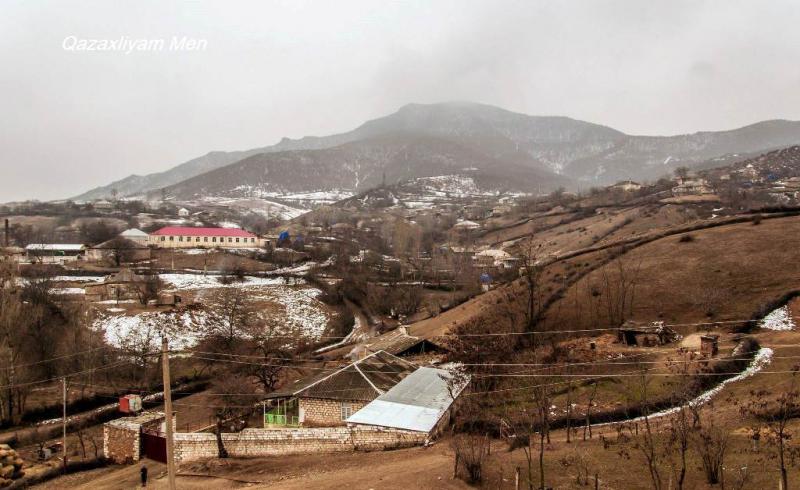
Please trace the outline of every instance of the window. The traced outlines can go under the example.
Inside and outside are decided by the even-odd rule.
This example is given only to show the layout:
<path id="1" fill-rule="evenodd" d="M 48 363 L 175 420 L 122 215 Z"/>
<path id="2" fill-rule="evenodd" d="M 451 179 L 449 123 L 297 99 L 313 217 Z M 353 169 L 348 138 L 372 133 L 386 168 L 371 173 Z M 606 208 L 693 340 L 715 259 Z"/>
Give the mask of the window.
<path id="1" fill-rule="evenodd" d="M 183 241 L 183 236 L 179 236 L 178 241 L 181 242 Z"/>
<path id="2" fill-rule="evenodd" d="M 240 241 L 240 239 L 238 238 L 236 238 L 236 243 L 239 243 Z"/>
<path id="3" fill-rule="evenodd" d="M 164 236 L 162 236 L 160 237 L 161 241 L 165 241 L 166 239 L 166 237 Z"/>
<path id="4" fill-rule="evenodd" d="M 232 238 L 229 237 L 228 239 L 228 243 L 232 243 Z"/>
<path id="5" fill-rule="evenodd" d="M 253 243 L 255 242 L 255 239 L 253 238 L 250 239 L 252 244 Z"/>
<path id="6" fill-rule="evenodd" d="M 217 241 L 216 237 L 212 237 L 212 242 L 216 242 Z"/>
<path id="7" fill-rule="evenodd" d="M 196 237 L 195 240 L 195 242 L 200 242 L 200 237 Z"/>
<path id="8" fill-rule="evenodd" d="M 174 236 L 170 236 L 169 239 L 169 241 L 174 241 Z"/>
<path id="9" fill-rule="evenodd" d="M 204 242 L 208 242 L 208 237 L 204 237 L 204 241 L 203 239 Z"/>
<path id="10" fill-rule="evenodd" d="M 341 420 L 343 421 L 349 418 L 353 413 L 353 408 L 351 403 L 343 402 L 341 404 Z"/>

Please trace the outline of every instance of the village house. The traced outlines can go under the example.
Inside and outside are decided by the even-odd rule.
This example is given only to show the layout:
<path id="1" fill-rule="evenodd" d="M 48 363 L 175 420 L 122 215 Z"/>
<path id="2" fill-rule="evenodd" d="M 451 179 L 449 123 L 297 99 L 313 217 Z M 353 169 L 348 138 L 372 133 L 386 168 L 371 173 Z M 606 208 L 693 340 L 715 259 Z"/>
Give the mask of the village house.
<path id="1" fill-rule="evenodd" d="M 145 232 L 136 228 L 132 228 L 124 231 L 119 235 L 120 237 L 131 241 L 139 244 L 146 245 L 148 244 L 148 234 Z"/>
<path id="2" fill-rule="evenodd" d="M 510 254 L 500 249 L 488 249 L 477 253 L 474 256 L 475 264 L 479 267 L 506 267 L 507 260 L 509 269 L 514 266 L 515 262 L 511 260 L 512 258 Z"/>
<path id="3" fill-rule="evenodd" d="M 161 248 L 259 248 L 264 246 L 264 240 L 244 230 L 236 228 L 213 228 L 168 226 L 160 229 L 149 235 L 148 244 Z"/>
<path id="4" fill-rule="evenodd" d="M 414 364 L 384 351 L 378 351 L 341 368 L 328 370 L 306 378 L 301 379 L 282 389 L 268 395 L 272 408 L 265 416 L 265 425 L 303 425 L 320 426 L 341 425 L 354 413 L 389 390 L 417 368 Z"/>
<path id="5" fill-rule="evenodd" d="M 697 177 L 683 179 L 679 178 L 677 182 L 677 185 L 672 188 L 672 194 L 677 197 L 679 196 L 698 195 L 709 194 L 713 193 L 713 190 L 705 179 Z"/>
<path id="6" fill-rule="evenodd" d="M 460 232 L 466 232 L 479 229 L 481 226 L 480 224 L 474 221 L 468 220 L 460 221 L 453 226 L 453 229 Z"/>
<path id="7" fill-rule="evenodd" d="M 91 261 L 106 261 L 123 263 L 147 260 L 151 259 L 151 248 L 145 244 L 124 238 L 121 235 L 117 237 L 97 245 L 88 249 L 86 257 Z"/>
<path id="8" fill-rule="evenodd" d="M 107 200 L 102 199 L 98 200 L 92 202 L 92 206 L 95 211 L 106 212 L 114 210 L 114 204 Z"/>
<path id="9" fill-rule="evenodd" d="M 146 294 L 147 281 L 145 277 L 134 273 L 129 269 L 123 269 L 120 272 L 107 276 L 102 283 L 88 284 L 84 287 L 85 297 L 87 301 L 107 301 L 112 300 L 117 301 L 134 300 L 138 300 Z"/>
<path id="10" fill-rule="evenodd" d="M 382 394 L 351 416 L 346 421 L 349 426 L 372 426 L 426 433 L 430 439 L 443 432 L 450 422 L 454 403 L 467 384 L 454 379 L 451 373 L 445 370 L 429 367 L 420 367 L 386 392 Z"/>
<path id="11" fill-rule="evenodd" d="M 613 190 L 617 190 L 625 192 L 634 192 L 640 190 L 643 186 L 640 184 L 631 180 L 624 180 L 626 181 L 621 181 L 609 187 L 609 188 Z"/>
<path id="12" fill-rule="evenodd" d="M 188 209 L 184 208 L 180 208 L 177 213 L 179 217 L 186 218 L 184 217 L 189 217 L 191 213 L 190 212 Z"/>

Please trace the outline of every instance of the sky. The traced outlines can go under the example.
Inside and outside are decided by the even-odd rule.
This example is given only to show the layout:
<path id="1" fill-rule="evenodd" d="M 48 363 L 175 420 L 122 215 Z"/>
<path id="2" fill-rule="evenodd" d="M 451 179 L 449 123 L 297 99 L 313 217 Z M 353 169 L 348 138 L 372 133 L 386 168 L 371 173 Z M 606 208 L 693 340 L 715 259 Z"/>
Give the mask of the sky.
<path id="1" fill-rule="evenodd" d="M 389 114 L 405 104 L 465 100 L 486 103 L 533 115 L 562 115 L 603 124 L 631 134 L 666 135 L 740 127 L 760 120 L 778 118 L 800 120 L 800 6 L 796 0 L 744 1 L 539 0 L 308 1 L 210 2 L 0 0 L 0 201 L 65 198 L 129 175 L 161 171 L 213 150 L 238 150 L 274 144 L 285 136 L 325 135 L 350 130 L 367 120 Z M 79 42 L 121 40 L 164 40 L 163 48 L 127 52 L 114 47 L 104 51 L 81 49 Z M 172 38 L 197 40 L 197 49 L 171 49 Z"/>

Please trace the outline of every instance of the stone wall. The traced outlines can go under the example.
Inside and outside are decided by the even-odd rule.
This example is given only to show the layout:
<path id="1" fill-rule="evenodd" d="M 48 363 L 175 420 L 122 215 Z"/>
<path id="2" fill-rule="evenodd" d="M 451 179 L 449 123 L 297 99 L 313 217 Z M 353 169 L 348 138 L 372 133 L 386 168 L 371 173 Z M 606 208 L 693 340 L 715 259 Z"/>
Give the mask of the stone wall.
<path id="1" fill-rule="evenodd" d="M 138 425 L 127 427 L 117 424 L 113 425 L 109 424 L 105 424 L 103 430 L 103 445 L 104 455 L 112 461 L 119 464 L 128 463 L 134 463 L 139 461 L 140 451 L 140 426 Z"/>
<path id="2" fill-rule="evenodd" d="M 246 429 L 239 433 L 222 433 L 223 444 L 231 457 L 251 457 L 277 455 L 335 452 L 366 450 L 383 450 L 420 445 L 426 442 L 429 434 L 400 430 L 374 427 L 357 426 L 351 427 L 302 428 L 294 429 Z M 179 463 L 218 456 L 216 436 L 210 433 L 176 433 L 174 438 L 175 460 Z"/>
<path id="3" fill-rule="evenodd" d="M 133 463 L 139 461 L 141 450 L 141 429 L 159 431 L 165 419 L 163 412 L 144 412 L 136 417 L 125 417 L 108 422 L 103 426 L 103 450 L 105 457 L 117 463 Z M 173 425 L 175 420 L 173 415 Z"/>
<path id="4" fill-rule="evenodd" d="M 341 415 L 343 402 L 351 406 L 351 415 L 368 404 L 368 402 L 360 401 L 340 401 L 327 399 L 307 398 L 299 398 L 299 410 L 302 415 L 300 421 L 305 424 L 334 425 L 339 424 L 344 425 Z"/>

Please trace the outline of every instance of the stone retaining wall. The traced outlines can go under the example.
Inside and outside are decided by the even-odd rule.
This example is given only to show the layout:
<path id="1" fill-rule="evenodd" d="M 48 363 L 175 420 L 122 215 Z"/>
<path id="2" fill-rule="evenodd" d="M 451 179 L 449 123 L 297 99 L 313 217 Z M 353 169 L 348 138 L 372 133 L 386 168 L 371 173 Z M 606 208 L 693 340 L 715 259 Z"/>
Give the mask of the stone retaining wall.
<path id="1" fill-rule="evenodd" d="M 226 449 L 231 457 L 245 457 L 368 450 L 383 450 L 420 445 L 426 442 L 428 435 L 424 433 L 374 427 L 357 426 L 352 427 L 299 428 L 295 429 L 246 429 L 239 433 L 223 433 L 222 438 Z M 175 433 L 174 438 L 175 458 L 177 463 L 218 456 L 216 435 L 209 433 Z"/>

